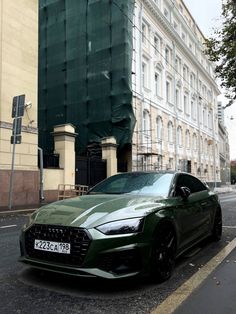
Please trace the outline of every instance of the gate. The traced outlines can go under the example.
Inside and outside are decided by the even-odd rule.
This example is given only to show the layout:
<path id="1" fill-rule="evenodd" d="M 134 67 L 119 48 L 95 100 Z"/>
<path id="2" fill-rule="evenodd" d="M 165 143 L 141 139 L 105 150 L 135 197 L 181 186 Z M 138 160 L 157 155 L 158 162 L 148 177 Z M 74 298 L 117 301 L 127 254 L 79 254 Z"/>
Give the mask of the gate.
<path id="1" fill-rule="evenodd" d="M 106 161 L 98 158 L 92 158 L 77 156 L 76 159 L 75 183 L 76 184 L 84 185 L 88 185 L 90 188 L 107 177 L 106 168 Z"/>

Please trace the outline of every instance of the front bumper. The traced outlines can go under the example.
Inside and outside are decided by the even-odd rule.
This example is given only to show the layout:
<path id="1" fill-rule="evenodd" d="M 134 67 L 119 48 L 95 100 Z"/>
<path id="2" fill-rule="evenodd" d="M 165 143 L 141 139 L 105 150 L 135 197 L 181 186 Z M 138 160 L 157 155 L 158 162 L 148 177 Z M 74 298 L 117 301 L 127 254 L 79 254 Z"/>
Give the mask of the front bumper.
<path id="1" fill-rule="evenodd" d="M 124 278 L 133 276 L 137 275 L 141 272 L 142 268 L 137 267 L 137 262 L 132 259 L 127 260 L 132 263 L 125 263 L 125 259 L 117 259 L 116 253 L 114 256 L 110 255 L 109 256 L 104 255 L 104 259 L 100 259 L 100 264 L 101 268 L 95 268 L 77 267 L 65 265 L 61 265 L 54 263 L 50 263 L 34 259 L 29 258 L 22 255 L 18 260 L 35 268 L 52 272 L 60 273 L 70 275 L 81 277 L 98 277 L 106 279 L 113 279 Z M 123 254 L 128 252 L 122 252 Z M 134 267 L 134 261 L 136 265 Z"/>
<path id="2" fill-rule="evenodd" d="M 146 272 L 148 257 L 150 253 L 150 244 L 142 242 L 141 234 L 106 236 L 94 229 L 88 230 L 91 241 L 82 263 L 80 262 L 71 264 L 67 262 L 63 262 L 61 254 L 56 253 L 60 259 L 48 260 L 48 256 L 33 255 L 27 248 L 26 237 L 25 231 L 22 232 L 20 239 L 21 256 L 18 260 L 35 268 L 36 268 L 59 273 L 83 277 L 99 277 L 107 279 L 111 279 L 124 278 L 137 275 Z"/>

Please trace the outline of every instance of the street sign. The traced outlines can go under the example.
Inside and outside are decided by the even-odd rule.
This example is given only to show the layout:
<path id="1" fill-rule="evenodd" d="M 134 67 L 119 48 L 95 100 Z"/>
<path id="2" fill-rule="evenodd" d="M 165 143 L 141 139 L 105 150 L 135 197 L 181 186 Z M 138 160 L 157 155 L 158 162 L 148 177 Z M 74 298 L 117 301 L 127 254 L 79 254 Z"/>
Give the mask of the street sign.
<path id="1" fill-rule="evenodd" d="M 16 118 L 13 120 L 13 124 L 12 135 L 17 134 L 15 135 L 19 135 L 21 134 L 22 118 L 20 117 L 21 118 Z"/>
<path id="2" fill-rule="evenodd" d="M 9 200 L 9 204 L 8 208 L 11 209 L 12 205 L 13 184 L 14 167 L 15 155 L 15 145 L 21 143 L 21 137 L 22 117 L 24 116 L 25 100 L 25 95 L 18 95 L 20 96 L 16 96 L 13 98 L 12 109 L 12 118 L 14 118 L 13 122 L 13 126 L 11 140 L 11 144 L 13 144 L 12 158 L 11 173 L 10 179 Z"/>
<path id="3" fill-rule="evenodd" d="M 21 137 L 21 135 L 17 135 L 15 136 L 11 136 L 11 144 L 21 144 L 22 135 Z M 15 138 L 15 142 L 14 140 Z"/>
<path id="4" fill-rule="evenodd" d="M 13 98 L 12 111 L 12 118 L 22 117 L 24 115 L 25 99 L 25 95 L 18 95 L 20 96 L 16 96 Z"/>

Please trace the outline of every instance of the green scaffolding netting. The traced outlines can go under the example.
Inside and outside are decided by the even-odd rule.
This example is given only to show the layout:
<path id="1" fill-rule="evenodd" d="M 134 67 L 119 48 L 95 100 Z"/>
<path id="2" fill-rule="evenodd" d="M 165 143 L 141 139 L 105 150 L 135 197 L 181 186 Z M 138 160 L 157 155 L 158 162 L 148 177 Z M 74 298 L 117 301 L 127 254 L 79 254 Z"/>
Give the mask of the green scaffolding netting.
<path id="1" fill-rule="evenodd" d="M 132 89 L 131 85 L 132 65 L 132 24 L 134 5 L 134 0 L 40 0 L 39 5 L 39 117 L 39 145 L 48 153 L 53 152 L 53 139 L 51 133 L 55 125 L 70 123 L 74 125 L 78 134 L 76 141 L 76 151 L 78 155 L 84 153 L 88 144 L 93 143 L 99 143 L 103 137 L 114 135 L 120 148 L 131 142 L 135 121 L 132 105 Z"/>

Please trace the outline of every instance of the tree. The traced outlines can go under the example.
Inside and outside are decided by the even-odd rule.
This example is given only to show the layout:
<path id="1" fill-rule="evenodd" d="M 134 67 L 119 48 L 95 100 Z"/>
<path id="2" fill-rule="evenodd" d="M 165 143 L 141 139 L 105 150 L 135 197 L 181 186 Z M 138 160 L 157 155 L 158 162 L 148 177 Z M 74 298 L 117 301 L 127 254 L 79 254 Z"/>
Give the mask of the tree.
<path id="1" fill-rule="evenodd" d="M 216 67 L 215 68 L 216 77 L 220 78 L 221 82 L 221 86 L 227 91 L 225 95 L 229 101 L 225 107 L 231 106 L 236 99 L 236 0 L 225 0 L 222 6 L 222 27 L 214 31 L 214 36 L 206 40 L 205 45 L 205 53 L 211 61 L 215 62 Z"/>
<path id="2" fill-rule="evenodd" d="M 234 184 L 236 183 L 236 160 L 232 160 L 234 161 L 231 161 L 231 183 Z"/>

